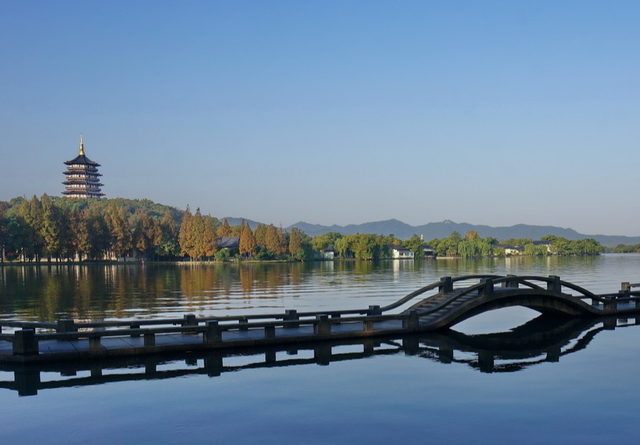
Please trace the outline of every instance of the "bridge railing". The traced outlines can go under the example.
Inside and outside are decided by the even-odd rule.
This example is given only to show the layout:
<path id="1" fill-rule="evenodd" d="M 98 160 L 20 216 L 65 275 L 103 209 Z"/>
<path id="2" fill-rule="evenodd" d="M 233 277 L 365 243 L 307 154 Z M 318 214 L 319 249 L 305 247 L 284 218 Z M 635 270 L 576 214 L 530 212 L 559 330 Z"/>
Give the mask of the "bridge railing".
<path id="1" fill-rule="evenodd" d="M 286 340 L 287 336 L 298 339 L 330 338 L 345 332 L 331 329 L 334 325 L 347 324 L 354 324 L 359 327 L 349 333 L 356 332 L 359 328 L 364 335 L 371 335 L 375 330 L 401 329 L 407 331 L 418 330 L 418 314 L 414 311 L 407 314 L 378 315 L 361 315 L 342 318 L 340 314 L 318 313 L 311 318 L 290 310 L 270 320 L 253 321 L 203 318 L 199 319 L 193 314 L 186 314 L 183 319 L 146 320 L 138 326 L 128 327 L 124 329 L 106 329 L 99 323 L 76 323 L 70 319 L 63 320 L 62 329 L 55 332 L 37 332 L 33 327 L 21 329 L 9 334 L 0 335 L 1 340 L 13 342 L 13 355 L 37 355 L 39 351 L 39 342 L 48 340 L 69 341 L 89 340 L 89 350 L 97 351 L 101 349 L 102 338 L 125 337 L 143 337 L 142 345 L 146 348 L 156 347 L 156 336 L 162 334 L 189 334 L 202 335 L 202 342 L 208 345 L 223 343 L 222 333 L 230 331 L 262 331 L 262 337 L 251 337 L 250 341 L 275 342 L 277 328 L 284 330 L 277 338 Z M 402 322 L 394 328 L 375 327 L 373 323 L 393 320 Z M 289 328 L 312 328 L 303 333 L 292 331 L 289 336 L 286 332 Z M 100 326 L 104 329 L 89 329 L 88 326 Z M 167 326 L 173 321 L 180 326 Z M 112 327 L 118 323 L 108 323 Z"/>
<path id="2" fill-rule="evenodd" d="M 622 292 L 608 296 L 597 295 L 578 285 L 562 280 L 557 276 L 542 277 L 538 276 L 518 276 L 514 275 L 500 276 L 468 276 L 451 279 L 447 276 L 441 280 L 444 292 L 451 293 L 448 297 L 427 309 L 419 312 L 421 317 L 435 312 L 450 304 L 471 294 L 484 295 L 494 295 L 496 285 L 512 288 L 517 288 L 521 285 L 537 290 L 559 294 L 563 294 L 563 288 L 571 289 L 579 295 L 564 294 L 588 304 L 582 300 L 590 299 L 594 307 L 602 304 L 605 311 L 616 309 L 616 299 L 620 299 Z M 455 282 L 464 281 L 474 278 L 480 280 L 477 284 L 462 288 L 456 289 L 451 285 Z M 640 292 L 632 292 L 627 290 L 624 296 L 631 297 L 640 296 Z M 538 281 L 547 285 L 543 287 L 534 283 L 531 281 Z M 636 298 L 636 306 L 640 304 L 640 300 Z"/>
<path id="3" fill-rule="evenodd" d="M 408 303 L 415 298 L 437 288 L 439 293 L 447 293 L 453 290 L 453 284 L 460 281 L 479 280 L 486 278 L 494 278 L 501 277 L 498 275 L 468 275 L 453 278 L 451 277 L 443 277 L 438 281 L 423 287 L 411 293 L 395 302 L 380 308 L 380 312 L 386 312 L 400 307 Z"/>

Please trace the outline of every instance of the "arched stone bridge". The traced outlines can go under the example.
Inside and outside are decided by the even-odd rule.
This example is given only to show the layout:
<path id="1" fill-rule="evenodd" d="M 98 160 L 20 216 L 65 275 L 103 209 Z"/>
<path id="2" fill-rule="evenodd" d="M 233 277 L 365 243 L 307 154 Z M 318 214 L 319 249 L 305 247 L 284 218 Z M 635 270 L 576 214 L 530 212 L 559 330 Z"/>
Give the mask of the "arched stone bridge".
<path id="1" fill-rule="evenodd" d="M 496 309 L 514 306 L 523 306 L 544 313 L 564 314 L 571 316 L 596 316 L 615 315 L 640 311 L 640 302 L 637 291 L 630 291 L 634 285 L 623 283 L 623 289 L 614 294 L 597 295 L 577 285 L 562 280 L 557 276 L 526 276 L 472 275 L 453 278 L 445 277 L 412 293 L 395 303 L 380 309 L 381 313 L 404 305 L 422 294 L 438 289 L 437 293 L 421 300 L 405 310 L 403 314 L 418 317 L 418 330 L 434 330 L 449 327 L 481 313 Z M 455 284 L 463 284 L 459 288 Z"/>

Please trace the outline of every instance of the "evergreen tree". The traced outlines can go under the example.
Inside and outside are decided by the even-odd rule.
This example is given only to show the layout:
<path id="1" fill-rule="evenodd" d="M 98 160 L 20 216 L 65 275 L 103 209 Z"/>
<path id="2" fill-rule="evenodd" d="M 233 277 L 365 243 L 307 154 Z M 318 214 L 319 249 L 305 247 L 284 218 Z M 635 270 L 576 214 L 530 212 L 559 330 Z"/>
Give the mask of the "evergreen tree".
<path id="1" fill-rule="evenodd" d="M 82 261 L 85 257 L 89 257 L 92 247 L 86 214 L 86 210 L 73 212 L 70 221 L 70 230 L 73 235 L 71 238 L 72 252 L 77 255 L 79 260 Z"/>
<path id="2" fill-rule="evenodd" d="M 172 258 L 176 256 L 180 255 L 180 246 L 178 241 L 179 231 L 180 230 L 178 225 L 171 214 L 171 212 L 167 209 L 164 214 L 163 218 L 160 222 L 161 236 L 160 244 L 156 248 L 156 252 L 159 256 Z"/>
<path id="3" fill-rule="evenodd" d="M 62 244 L 63 223 L 60 209 L 54 205 L 51 198 L 45 194 L 41 200 L 41 221 L 39 227 L 39 234 L 43 241 L 43 253 L 50 261 L 53 256 L 58 258 L 61 256 Z"/>

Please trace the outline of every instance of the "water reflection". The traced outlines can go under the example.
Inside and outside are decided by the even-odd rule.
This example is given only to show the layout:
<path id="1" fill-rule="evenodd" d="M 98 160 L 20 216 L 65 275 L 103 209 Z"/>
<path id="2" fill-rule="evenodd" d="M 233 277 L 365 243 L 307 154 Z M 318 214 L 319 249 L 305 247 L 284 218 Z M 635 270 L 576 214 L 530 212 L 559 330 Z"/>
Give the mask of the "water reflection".
<path id="1" fill-rule="evenodd" d="M 371 339 L 315 343 L 284 347 L 253 348 L 240 351 L 222 351 L 102 360 L 90 363 L 78 362 L 59 364 L 26 365 L 0 364 L 0 388 L 16 391 L 21 396 L 34 395 L 43 390 L 142 380 L 169 379 L 194 375 L 220 376 L 224 373 L 252 369 L 284 367 L 315 364 L 325 366 L 335 362 L 368 358 L 375 356 L 400 354 L 414 356 L 443 364 L 464 365 L 485 373 L 521 371 L 538 364 L 559 362 L 563 356 L 584 350 L 599 332 L 624 327 L 635 329 L 640 320 L 611 317 L 599 318 L 572 318 L 542 315 L 506 333 L 468 335 L 452 330 L 414 335 L 375 338 Z"/>
<path id="2" fill-rule="evenodd" d="M 53 322 L 60 318 L 87 320 L 172 317 L 191 312 L 210 316 L 219 311 L 262 310 L 266 308 L 329 309 L 351 309 L 365 307 L 371 304 L 389 304 L 410 292 L 442 277 L 484 273 L 497 274 L 556 275 L 596 292 L 616 291 L 621 281 L 637 281 L 640 257 L 606 255 L 598 257 L 580 257 L 516 258 L 471 260 L 457 259 L 414 261 L 341 261 L 294 263 L 265 263 L 197 264 L 183 263 L 176 265 L 147 264 L 143 265 L 33 265 L 0 267 L 0 318 L 15 320 Z"/>

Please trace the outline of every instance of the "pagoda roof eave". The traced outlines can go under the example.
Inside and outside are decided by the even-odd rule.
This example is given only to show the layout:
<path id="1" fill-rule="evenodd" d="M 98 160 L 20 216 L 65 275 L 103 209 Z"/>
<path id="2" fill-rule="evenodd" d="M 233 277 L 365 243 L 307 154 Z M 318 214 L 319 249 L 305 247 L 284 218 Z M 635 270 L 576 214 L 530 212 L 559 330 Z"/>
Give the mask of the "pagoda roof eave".
<path id="1" fill-rule="evenodd" d="M 72 160 L 68 161 L 66 161 L 63 163 L 67 165 L 82 164 L 95 166 L 97 167 L 101 165 L 91 160 L 85 155 L 78 155 L 77 157 Z"/>

